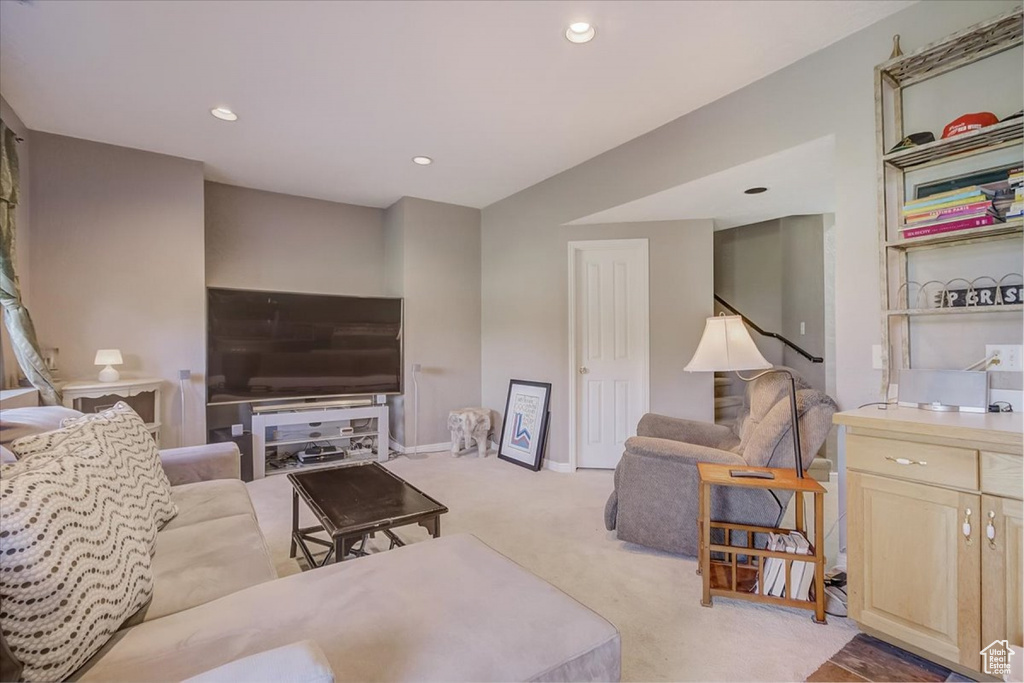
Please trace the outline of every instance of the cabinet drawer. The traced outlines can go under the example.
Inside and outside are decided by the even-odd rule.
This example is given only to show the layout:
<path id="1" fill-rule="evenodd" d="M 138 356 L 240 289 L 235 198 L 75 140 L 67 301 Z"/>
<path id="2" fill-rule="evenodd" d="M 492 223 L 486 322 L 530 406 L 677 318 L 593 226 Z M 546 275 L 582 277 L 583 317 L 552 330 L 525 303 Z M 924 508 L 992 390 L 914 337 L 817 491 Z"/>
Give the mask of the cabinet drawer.
<path id="1" fill-rule="evenodd" d="M 981 488 L 982 492 L 1017 499 L 1024 497 L 1024 458 L 1018 455 L 982 451 L 980 455 L 980 468 Z"/>
<path id="2" fill-rule="evenodd" d="M 978 452 L 974 450 L 850 434 L 846 439 L 846 459 L 848 468 L 870 473 L 969 490 L 978 490 L 979 480 Z"/>

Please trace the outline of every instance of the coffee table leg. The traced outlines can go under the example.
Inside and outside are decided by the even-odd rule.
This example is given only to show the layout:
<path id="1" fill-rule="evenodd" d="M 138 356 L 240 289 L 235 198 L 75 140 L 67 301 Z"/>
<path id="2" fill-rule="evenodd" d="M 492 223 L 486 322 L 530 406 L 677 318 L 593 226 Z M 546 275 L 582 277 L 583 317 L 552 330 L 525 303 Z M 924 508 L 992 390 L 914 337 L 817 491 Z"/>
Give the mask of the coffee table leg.
<path id="1" fill-rule="evenodd" d="M 345 556 L 345 538 L 338 536 L 334 536 L 332 539 L 334 544 L 333 549 L 335 563 L 342 562 Z"/>
<path id="2" fill-rule="evenodd" d="M 299 503 L 297 491 L 293 489 L 292 512 L 292 533 L 289 554 L 289 558 L 296 558 L 296 545 L 295 534 L 298 529 L 298 507 Z"/>
<path id="3" fill-rule="evenodd" d="M 441 534 L 441 525 L 440 514 L 434 518 L 433 529 L 433 538 L 439 538 Z"/>

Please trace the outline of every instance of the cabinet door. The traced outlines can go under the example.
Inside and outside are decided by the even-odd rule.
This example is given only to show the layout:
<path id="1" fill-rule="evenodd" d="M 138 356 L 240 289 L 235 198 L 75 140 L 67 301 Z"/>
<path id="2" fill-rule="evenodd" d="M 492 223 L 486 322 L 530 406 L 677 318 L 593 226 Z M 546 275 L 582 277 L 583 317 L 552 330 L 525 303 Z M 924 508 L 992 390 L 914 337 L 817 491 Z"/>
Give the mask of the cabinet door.
<path id="1" fill-rule="evenodd" d="M 995 640 L 1007 639 L 1013 645 L 1024 646 L 1024 628 L 1022 624 L 1022 548 L 1024 540 L 1024 505 L 1021 501 L 986 495 L 982 497 L 983 522 L 982 537 L 982 640 L 984 646 Z"/>
<path id="2" fill-rule="evenodd" d="M 985 538 L 979 496 L 936 487 L 853 472 L 848 475 L 848 563 L 850 616 L 867 627 L 873 628 L 945 659 L 976 669 L 980 664 L 980 583 L 981 544 Z"/>

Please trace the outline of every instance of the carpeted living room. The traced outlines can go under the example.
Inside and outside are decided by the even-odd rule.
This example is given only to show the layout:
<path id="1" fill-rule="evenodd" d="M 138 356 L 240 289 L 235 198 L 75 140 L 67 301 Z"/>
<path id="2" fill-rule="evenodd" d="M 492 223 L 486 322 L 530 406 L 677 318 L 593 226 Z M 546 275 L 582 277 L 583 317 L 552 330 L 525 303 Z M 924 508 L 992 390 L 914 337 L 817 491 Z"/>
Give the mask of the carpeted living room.
<path id="1" fill-rule="evenodd" d="M 0 681 L 823 681 L 1021 680 L 1024 441 L 1024 242 L 1024 8 L 1020 0 L 661 1 L 243 0 L 0 0 Z"/>

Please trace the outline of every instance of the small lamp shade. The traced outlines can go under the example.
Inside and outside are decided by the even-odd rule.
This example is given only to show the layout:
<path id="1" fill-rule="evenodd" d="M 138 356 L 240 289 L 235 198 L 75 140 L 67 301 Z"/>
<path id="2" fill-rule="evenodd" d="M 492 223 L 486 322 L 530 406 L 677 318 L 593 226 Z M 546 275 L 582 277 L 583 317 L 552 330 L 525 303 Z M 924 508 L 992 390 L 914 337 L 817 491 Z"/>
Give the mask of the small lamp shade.
<path id="1" fill-rule="evenodd" d="M 123 364 L 123 361 L 121 353 L 119 349 L 102 349 L 97 351 L 95 358 L 94 364 L 99 366 L 112 365 L 118 365 Z"/>
<path id="2" fill-rule="evenodd" d="M 724 316 L 708 317 L 704 332 L 694 355 L 684 369 L 689 372 L 730 371 L 740 371 L 772 368 L 772 364 L 764 358 L 757 348 L 740 316 Z"/>
<path id="3" fill-rule="evenodd" d="M 119 380 L 119 372 L 111 366 L 116 365 L 120 365 L 124 363 L 119 349 L 102 349 L 97 351 L 94 362 L 94 365 L 105 366 L 99 374 L 99 380 L 105 382 L 112 382 Z"/>

